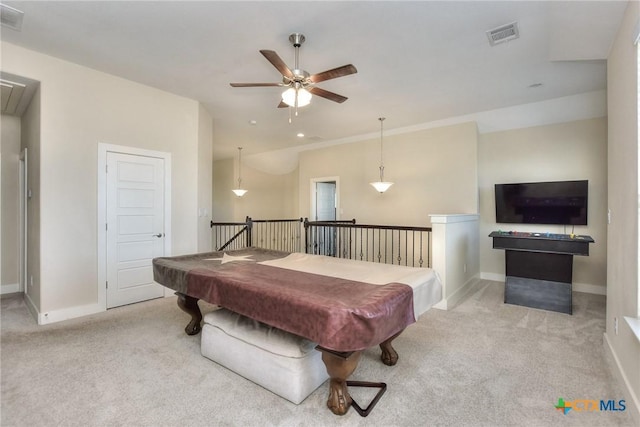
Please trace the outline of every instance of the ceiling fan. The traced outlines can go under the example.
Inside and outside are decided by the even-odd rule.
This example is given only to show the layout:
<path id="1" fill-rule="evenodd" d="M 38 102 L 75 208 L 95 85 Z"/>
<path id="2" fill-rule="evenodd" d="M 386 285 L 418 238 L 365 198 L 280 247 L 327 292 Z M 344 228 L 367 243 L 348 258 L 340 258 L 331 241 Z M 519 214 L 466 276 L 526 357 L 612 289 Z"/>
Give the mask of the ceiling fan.
<path id="1" fill-rule="evenodd" d="M 292 44 L 295 50 L 295 59 L 294 68 L 290 69 L 274 50 L 260 50 L 260 52 L 282 75 L 282 83 L 229 83 L 233 87 L 266 87 L 270 86 L 287 87 L 288 89 L 283 92 L 281 101 L 277 108 L 293 107 L 295 108 L 304 106 L 309 104 L 312 96 L 312 94 L 339 103 L 345 102 L 348 98 L 315 86 L 318 83 L 324 81 L 357 73 L 357 69 L 351 64 L 346 65 L 315 74 L 311 75 L 306 71 L 299 68 L 299 52 L 300 46 L 305 42 L 305 35 L 298 33 L 294 33 L 289 36 L 289 40 Z"/>

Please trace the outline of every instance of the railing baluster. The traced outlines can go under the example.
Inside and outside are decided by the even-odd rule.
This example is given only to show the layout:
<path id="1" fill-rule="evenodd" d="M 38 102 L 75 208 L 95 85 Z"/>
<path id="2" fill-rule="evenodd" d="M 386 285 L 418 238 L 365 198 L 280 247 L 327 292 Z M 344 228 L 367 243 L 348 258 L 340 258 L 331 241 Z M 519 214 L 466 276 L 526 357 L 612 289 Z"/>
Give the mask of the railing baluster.
<path id="1" fill-rule="evenodd" d="M 355 224 L 355 221 L 338 221 L 334 222 L 318 221 L 312 222 L 304 221 L 305 235 L 312 236 L 315 230 L 317 237 L 313 242 L 316 253 L 366 261 L 418 267 L 429 267 L 431 263 L 431 227 L 393 226 Z"/>
<path id="2" fill-rule="evenodd" d="M 253 220 L 248 216 L 245 222 L 211 222 L 215 250 L 239 249 L 251 245 L 263 248 L 291 252 L 299 251 L 316 254 L 373 262 L 423 267 L 431 267 L 431 227 L 392 226 L 356 224 L 355 220 L 345 221 L 319 221 L 311 222 L 303 218 L 292 220 Z M 304 230 L 304 241 L 301 239 Z"/>

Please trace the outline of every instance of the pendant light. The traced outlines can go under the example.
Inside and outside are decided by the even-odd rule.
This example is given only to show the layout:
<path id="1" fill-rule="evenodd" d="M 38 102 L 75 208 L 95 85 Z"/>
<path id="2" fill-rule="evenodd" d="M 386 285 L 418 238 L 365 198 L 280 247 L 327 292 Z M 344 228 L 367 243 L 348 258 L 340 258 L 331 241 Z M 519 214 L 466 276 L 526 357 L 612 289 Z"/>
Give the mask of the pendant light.
<path id="1" fill-rule="evenodd" d="M 378 119 L 380 122 L 380 164 L 379 168 L 380 174 L 380 181 L 369 183 L 380 193 L 384 193 L 387 189 L 393 185 L 393 182 L 388 182 L 384 180 L 383 150 L 383 122 L 386 118 L 382 117 Z"/>
<path id="2" fill-rule="evenodd" d="M 239 166 L 238 173 L 238 188 L 232 190 L 238 197 L 242 197 L 248 190 L 242 189 L 241 181 L 242 183 L 241 174 L 241 153 L 242 147 L 238 147 L 239 154 L 238 161 L 238 168 Z"/>

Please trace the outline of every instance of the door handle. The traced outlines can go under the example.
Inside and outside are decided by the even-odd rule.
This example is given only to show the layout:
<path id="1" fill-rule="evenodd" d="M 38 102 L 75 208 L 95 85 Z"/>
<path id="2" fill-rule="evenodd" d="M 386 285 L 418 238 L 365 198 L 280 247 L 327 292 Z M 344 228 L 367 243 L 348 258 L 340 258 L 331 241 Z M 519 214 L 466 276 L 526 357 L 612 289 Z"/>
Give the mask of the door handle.
<path id="1" fill-rule="evenodd" d="M 155 234 L 152 236 L 159 238 L 163 237 L 164 235 L 164 233 L 157 233 L 159 234 Z"/>

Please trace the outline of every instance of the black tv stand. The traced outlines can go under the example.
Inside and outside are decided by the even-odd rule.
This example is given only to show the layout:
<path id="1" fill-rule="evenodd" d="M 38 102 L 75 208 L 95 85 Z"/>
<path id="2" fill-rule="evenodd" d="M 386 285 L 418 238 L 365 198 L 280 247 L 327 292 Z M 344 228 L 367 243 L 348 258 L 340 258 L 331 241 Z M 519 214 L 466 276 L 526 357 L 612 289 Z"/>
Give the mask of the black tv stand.
<path id="1" fill-rule="evenodd" d="M 589 256 L 589 244 L 595 242 L 591 236 L 507 231 L 494 231 L 488 236 L 493 238 L 493 249 L 505 249 L 505 291 L 504 302 L 507 303 L 554 311 L 568 314 L 572 314 L 572 268 L 574 255 Z"/>

